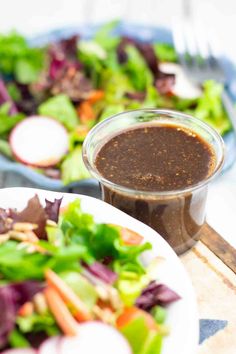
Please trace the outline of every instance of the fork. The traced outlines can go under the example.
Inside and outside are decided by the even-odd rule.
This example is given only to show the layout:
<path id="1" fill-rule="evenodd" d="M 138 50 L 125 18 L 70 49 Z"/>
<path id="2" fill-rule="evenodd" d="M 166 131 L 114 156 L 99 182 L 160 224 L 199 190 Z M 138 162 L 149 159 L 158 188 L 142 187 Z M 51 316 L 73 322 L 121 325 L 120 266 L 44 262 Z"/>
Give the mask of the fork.
<path id="1" fill-rule="evenodd" d="M 220 83 L 224 86 L 222 94 L 222 102 L 226 112 L 230 120 L 235 133 L 236 133 L 236 111 L 232 101 L 226 89 L 226 76 L 216 55 L 210 41 L 207 37 L 206 30 L 205 32 L 195 25 L 194 24 L 191 14 L 190 2 L 185 2 L 184 12 L 181 22 L 175 22 L 173 28 L 173 34 L 174 44 L 180 63 L 191 82 L 201 86 L 206 80 L 212 79 Z"/>

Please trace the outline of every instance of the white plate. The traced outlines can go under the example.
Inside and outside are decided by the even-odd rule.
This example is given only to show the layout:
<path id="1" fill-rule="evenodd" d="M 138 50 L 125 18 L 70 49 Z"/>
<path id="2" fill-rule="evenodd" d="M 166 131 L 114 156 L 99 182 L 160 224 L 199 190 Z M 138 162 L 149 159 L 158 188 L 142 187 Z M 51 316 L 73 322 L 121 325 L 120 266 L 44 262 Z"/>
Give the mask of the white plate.
<path id="1" fill-rule="evenodd" d="M 114 223 L 131 229 L 141 234 L 145 240 L 151 242 L 153 246 L 153 250 L 148 252 L 145 257 L 147 261 L 157 256 L 164 257 L 166 260 L 159 265 L 158 278 L 162 282 L 169 286 L 179 294 L 183 299 L 171 305 L 168 310 L 168 321 L 171 331 L 170 335 L 165 339 L 162 354 L 195 354 L 197 349 L 199 334 L 199 325 L 197 311 L 196 299 L 191 282 L 182 264 L 174 252 L 162 237 L 149 227 L 108 204 L 97 199 L 88 196 L 62 193 L 26 188 L 8 188 L 0 190 L 0 207 L 6 208 L 11 207 L 20 210 L 26 206 L 27 202 L 34 194 L 38 194 L 43 205 L 45 197 L 50 200 L 63 196 L 63 201 L 62 205 L 65 205 L 76 198 L 82 199 L 82 207 L 83 211 L 93 214 L 97 222 Z"/>

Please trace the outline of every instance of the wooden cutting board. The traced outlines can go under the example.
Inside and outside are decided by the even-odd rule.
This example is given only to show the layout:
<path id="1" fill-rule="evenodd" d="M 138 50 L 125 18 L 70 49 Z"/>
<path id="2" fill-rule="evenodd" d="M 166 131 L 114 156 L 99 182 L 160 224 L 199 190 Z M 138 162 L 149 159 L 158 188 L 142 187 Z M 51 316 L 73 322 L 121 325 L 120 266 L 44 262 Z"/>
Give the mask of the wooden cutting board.
<path id="1" fill-rule="evenodd" d="M 227 243 L 216 231 L 206 224 L 203 228 L 200 240 L 192 249 L 180 257 L 190 276 L 197 295 L 199 314 L 201 329 L 201 343 L 197 354 L 236 354 L 236 250 Z"/>

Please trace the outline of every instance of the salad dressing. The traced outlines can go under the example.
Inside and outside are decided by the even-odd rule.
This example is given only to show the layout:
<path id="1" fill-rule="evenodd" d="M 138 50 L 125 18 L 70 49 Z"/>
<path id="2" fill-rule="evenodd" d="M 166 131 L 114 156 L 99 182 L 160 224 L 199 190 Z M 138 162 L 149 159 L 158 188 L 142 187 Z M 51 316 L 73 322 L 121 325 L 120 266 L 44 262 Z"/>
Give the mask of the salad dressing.
<path id="1" fill-rule="evenodd" d="M 110 138 L 101 148 L 96 155 L 95 162 L 96 168 L 103 177 L 116 185 L 122 186 L 115 190 L 111 187 L 102 186 L 104 200 L 109 203 L 115 205 L 121 210 L 151 226 L 167 239 L 177 252 L 181 253 L 192 245 L 198 237 L 198 233 L 204 221 L 204 212 L 206 193 L 200 191 L 195 197 L 189 192 L 185 191 L 189 187 L 193 186 L 206 179 L 213 171 L 215 167 L 215 155 L 209 144 L 194 132 L 183 127 L 171 124 L 148 125 L 126 130 L 117 135 Z M 122 187 L 133 189 L 133 194 L 122 192 Z M 177 193 L 180 189 L 184 192 L 181 194 Z"/>

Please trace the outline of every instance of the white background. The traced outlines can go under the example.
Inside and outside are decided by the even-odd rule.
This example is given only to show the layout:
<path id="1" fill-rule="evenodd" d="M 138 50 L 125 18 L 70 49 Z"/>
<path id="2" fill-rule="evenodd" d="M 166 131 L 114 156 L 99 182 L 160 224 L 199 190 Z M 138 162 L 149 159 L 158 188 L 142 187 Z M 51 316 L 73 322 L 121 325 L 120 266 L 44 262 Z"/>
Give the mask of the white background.
<path id="1" fill-rule="evenodd" d="M 184 0 L 80 0 L 0 0 L 0 31 L 8 31 L 14 28 L 23 33 L 29 36 L 55 28 L 72 25 L 101 22 L 116 18 L 121 18 L 127 21 L 152 25 L 159 25 L 170 27 L 173 20 L 180 17 Z M 197 23 L 201 24 L 207 33 L 211 32 L 217 40 L 221 53 L 226 54 L 236 62 L 236 42 L 235 38 L 236 28 L 236 0 L 192 0 L 193 12 Z M 208 220 L 215 229 L 220 233 L 232 244 L 236 247 L 236 165 L 234 169 L 228 172 L 211 187 L 208 204 Z"/>

